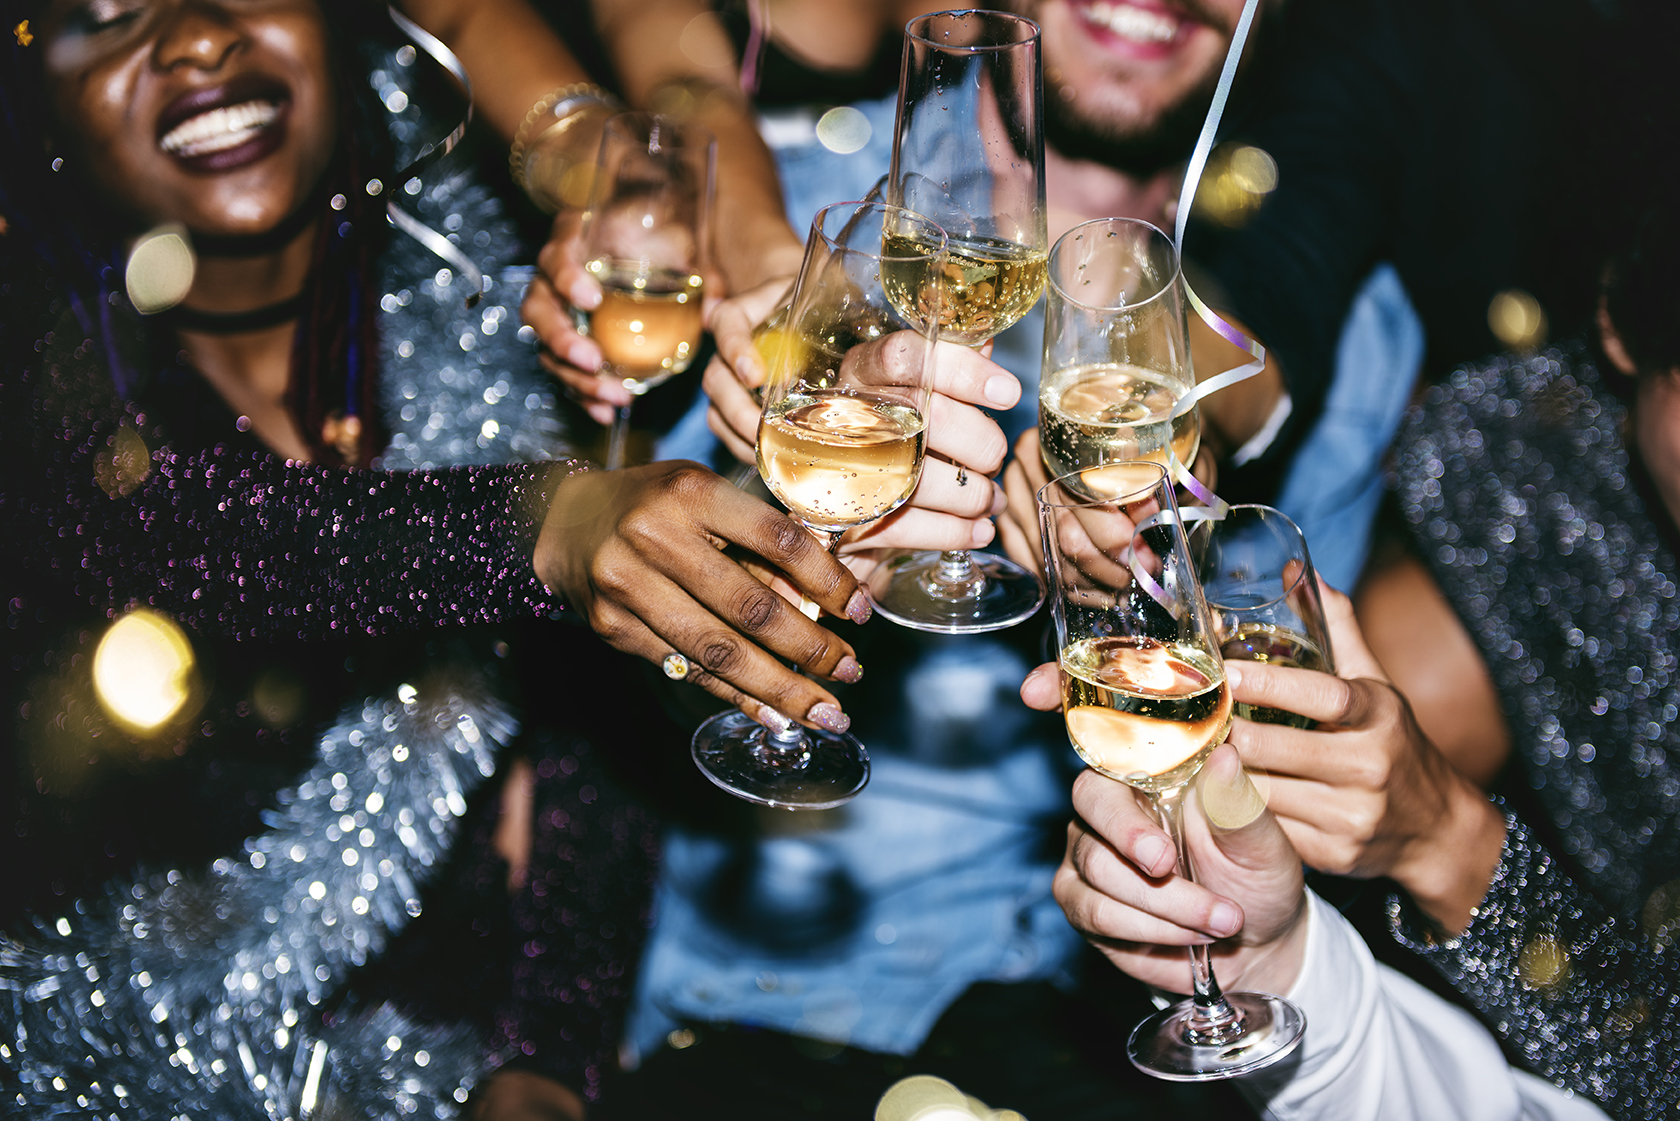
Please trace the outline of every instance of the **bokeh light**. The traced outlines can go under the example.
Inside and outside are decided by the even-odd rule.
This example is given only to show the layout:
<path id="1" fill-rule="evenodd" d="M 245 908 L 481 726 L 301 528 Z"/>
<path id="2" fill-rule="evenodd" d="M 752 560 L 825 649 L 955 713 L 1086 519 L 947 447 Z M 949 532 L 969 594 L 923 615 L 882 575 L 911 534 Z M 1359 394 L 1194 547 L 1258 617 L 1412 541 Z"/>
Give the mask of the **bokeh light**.
<path id="1" fill-rule="evenodd" d="M 872 127 L 866 115 L 858 109 L 848 106 L 841 106 L 829 110 L 820 118 L 816 126 L 816 135 L 824 147 L 837 154 L 848 155 L 861 150 L 869 141 L 872 135 Z"/>
<path id="2" fill-rule="evenodd" d="M 131 732 L 142 735 L 158 731 L 180 715 L 195 695 L 196 663 L 190 643 L 181 628 L 167 617 L 146 609 L 137 609 L 114 622 L 96 647 L 92 664 L 93 685 L 99 702 L 113 720 Z"/>
<path id="3" fill-rule="evenodd" d="M 1545 313 L 1536 297 L 1521 289 L 1513 288 L 1498 292 L 1490 303 L 1487 315 L 1490 329 L 1503 345 L 1513 350 L 1532 351 L 1545 343 L 1549 325 Z"/>
<path id="4" fill-rule="evenodd" d="M 176 222 L 154 228 L 139 239 L 130 253 L 125 275 L 127 294 L 137 310 L 146 315 L 156 314 L 178 305 L 186 296 L 192 285 L 197 262 L 184 227 Z"/>
<path id="5" fill-rule="evenodd" d="M 1540 934 L 1529 940 L 1520 953 L 1518 960 L 1519 977 L 1527 988 L 1549 993 L 1557 993 L 1568 983 L 1571 970 L 1569 954 L 1558 940 L 1548 934 Z"/>
<path id="6" fill-rule="evenodd" d="M 1234 228 L 1246 224 L 1278 185 L 1279 178 L 1277 164 L 1269 153 L 1257 147 L 1227 142 L 1216 147 L 1210 155 L 1195 196 L 1194 207 L 1198 215 L 1221 225 Z"/>
<path id="7" fill-rule="evenodd" d="M 132 493 L 150 476 L 150 450 L 138 432 L 126 425 L 118 429 L 110 441 L 110 446 L 95 458 L 95 478 L 97 483 L 108 496 L 114 498 Z"/>

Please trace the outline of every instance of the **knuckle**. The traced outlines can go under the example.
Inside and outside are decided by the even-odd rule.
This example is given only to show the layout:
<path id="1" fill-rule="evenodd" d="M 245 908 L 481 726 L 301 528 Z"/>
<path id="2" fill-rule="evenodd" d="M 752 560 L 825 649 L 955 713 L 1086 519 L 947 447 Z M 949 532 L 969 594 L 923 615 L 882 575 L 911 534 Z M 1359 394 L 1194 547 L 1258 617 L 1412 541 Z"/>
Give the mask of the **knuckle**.
<path id="1" fill-rule="evenodd" d="M 739 666 L 744 658 L 744 647 L 734 636 L 716 635 L 706 641 L 701 650 L 699 657 L 700 664 L 714 674 L 729 676 L 731 670 Z"/>
<path id="2" fill-rule="evenodd" d="M 734 615 L 740 629 L 749 634 L 758 634 L 770 626 L 780 613 L 781 597 L 762 584 L 746 591 L 734 608 Z"/>
<path id="3" fill-rule="evenodd" d="M 780 565 L 795 560 L 803 551 L 805 546 L 811 539 L 799 525 L 786 516 L 771 511 L 765 514 L 765 529 L 764 538 L 767 550 L 764 558 Z"/>

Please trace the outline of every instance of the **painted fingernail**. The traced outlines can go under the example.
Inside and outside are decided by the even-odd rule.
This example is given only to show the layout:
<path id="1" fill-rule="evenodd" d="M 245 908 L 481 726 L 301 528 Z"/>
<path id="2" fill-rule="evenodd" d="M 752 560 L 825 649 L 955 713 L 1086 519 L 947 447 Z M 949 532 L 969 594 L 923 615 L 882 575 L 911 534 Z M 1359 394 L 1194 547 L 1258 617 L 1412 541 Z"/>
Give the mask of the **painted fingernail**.
<path id="1" fill-rule="evenodd" d="M 848 684 L 854 684 L 861 680 L 864 672 L 859 662 L 852 655 L 847 655 L 839 662 L 834 671 L 833 676 L 837 679 Z"/>
<path id="2" fill-rule="evenodd" d="M 852 622 L 861 625 L 867 622 L 872 616 L 873 608 L 865 592 L 860 588 L 854 592 L 846 608 L 846 615 Z"/>
<path id="3" fill-rule="evenodd" d="M 1019 385 L 1013 377 L 1005 374 L 998 374 L 988 379 L 983 388 L 983 395 L 990 404 L 1000 407 L 1007 407 L 1014 404 L 1019 396 Z"/>
<path id="4" fill-rule="evenodd" d="M 1210 913 L 1208 923 L 1208 930 L 1216 935 L 1227 936 L 1234 934 L 1240 929 L 1241 917 L 1236 907 L 1228 903 L 1221 902 L 1216 904 Z"/>
<path id="5" fill-rule="evenodd" d="M 806 715 L 807 719 L 820 727 L 833 732 L 842 733 L 849 729 L 851 722 L 849 717 L 835 704 L 824 702 L 812 707 Z"/>
<path id="6" fill-rule="evenodd" d="M 774 734 L 784 735 L 794 726 L 792 721 L 786 716 L 770 706 L 761 704 L 756 718 L 759 723 Z"/>
<path id="7" fill-rule="evenodd" d="M 1150 834 L 1140 839 L 1135 848 L 1135 854 L 1143 869 L 1153 873 L 1160 863 L 1167 850 L 1167 846 L 1163 838 Z"/>

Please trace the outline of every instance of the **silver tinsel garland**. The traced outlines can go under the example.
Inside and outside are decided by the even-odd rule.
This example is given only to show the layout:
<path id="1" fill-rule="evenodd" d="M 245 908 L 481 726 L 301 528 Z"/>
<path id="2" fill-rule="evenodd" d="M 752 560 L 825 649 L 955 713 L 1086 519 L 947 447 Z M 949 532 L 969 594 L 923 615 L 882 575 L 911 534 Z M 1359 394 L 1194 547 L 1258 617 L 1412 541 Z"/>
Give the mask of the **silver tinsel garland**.
<path id="1" fill-rule="evenodd" d="M 0 1115 L 33 1119 L 114 1118 L 166 1121 L 300 1121 L 323 1118 L 454 1118 L 483 1069 L 481 1041 L 469 1031 L 416 1024 L 387 1006 L 327 1027 L 317 1009 L 354 968 L 372 959 L 421 908 L 419 888 L 450 847 L 469 792 L 493 772 L 493 752 L 517 731 L 515 719 L 478 684 L 454 680 L 398 690 L 346 709 L 321 741 L 316 762 L 265 817 L 269 831 L 246 842 L 240 859 L 219 859 L 202 875 L 175 870 L 111 884 L 99 898 L 79 900 L 62 917 L 38 919 L 36 937 L 0 940 Z"/>

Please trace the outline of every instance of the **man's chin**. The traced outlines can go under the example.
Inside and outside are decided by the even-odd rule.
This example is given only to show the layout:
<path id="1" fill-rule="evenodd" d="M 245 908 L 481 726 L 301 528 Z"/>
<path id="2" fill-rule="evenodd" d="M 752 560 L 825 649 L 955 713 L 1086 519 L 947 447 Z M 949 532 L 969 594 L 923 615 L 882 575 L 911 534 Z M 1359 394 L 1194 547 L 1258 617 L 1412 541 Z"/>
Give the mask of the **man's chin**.
<path id="1" fill-rule="evenodd" d="M 1210 82 L 1155 114 L 1154 120 L 1131 127 L 1100 119 L 1051 91 L 1045 103 L 1045 129 L 1047 145 L 1064 158 L 1101 163 L 1133 177 L 1150 177 L 1187 159 L 1205 118 L 1218 75 Z"/>

